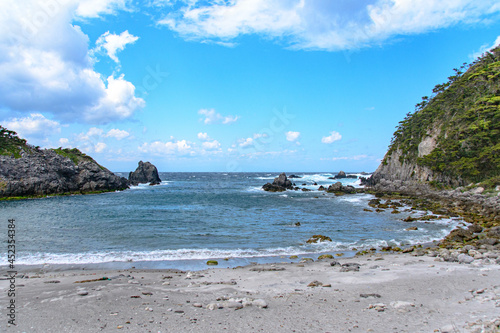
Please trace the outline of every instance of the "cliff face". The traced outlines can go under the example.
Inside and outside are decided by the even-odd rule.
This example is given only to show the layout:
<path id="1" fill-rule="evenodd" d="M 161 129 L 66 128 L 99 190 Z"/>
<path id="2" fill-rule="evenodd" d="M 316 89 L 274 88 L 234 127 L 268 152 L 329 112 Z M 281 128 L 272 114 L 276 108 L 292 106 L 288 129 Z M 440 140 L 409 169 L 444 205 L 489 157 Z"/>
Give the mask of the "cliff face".
<path id="1" fill-rule="evenodd" d="M 496 48 L 468 66 L 463 65 L 460 69 L 454 69 L 456 75 L 450 76 L 447 83 L 436 85 L 431 97 L 423 97 L 413 114 L 408 113 L 404 120 L 400 122 L 392 140 L 389 149 L 382 162 L 372 177 L 372 185 L 396 181 L 415 185 L 426 184 L 456 187 L 481 182 L 493 187 L 499 184 L 500 178 L 500 48 Z"/>
<path id="2" fill-rule="evenodd" d="M 67 149 L 43 150 L 27 145 L 24 140 L 17 138 L 13 132 L 8 131 L 8 136 L 5 128 L 0 127 L 3 136 L 0 140 L 0 197 L 12 197 L 35 196 L 69 193 L 84 193 L 102 191 L 122 190 L 129 187 L 126 179 L 115 175 L 105 168 L 101 166 L 90 157 L 75 149 Z"/>

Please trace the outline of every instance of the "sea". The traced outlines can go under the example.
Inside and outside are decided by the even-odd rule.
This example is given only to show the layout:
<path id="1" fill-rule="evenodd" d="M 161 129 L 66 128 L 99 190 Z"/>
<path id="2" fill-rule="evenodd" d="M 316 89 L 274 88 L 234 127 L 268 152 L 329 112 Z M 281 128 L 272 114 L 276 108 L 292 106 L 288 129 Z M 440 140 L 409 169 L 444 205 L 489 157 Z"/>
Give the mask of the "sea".
<path id="1" fill-rule="evenodd" d="M 311 192 L 293 191 L 274 193 L 262 191 L 262 185 L 273 180 L 280 173 L 160 173 L 162 184 L 154 186 L 142 184 L 123 191 L 92 195 L 78 195 L 0 202 L 0 239 L 5 239 L 1 243 L 0 267 L 7 265 L 8 219 L 15 219 L 15 265 L 30 267 L 86 267 L 90 265 L 99 268 L 204 269 L 208 260 L 217 260 L 220 267 L 232 267 L 254 263 L 287 262 L 294 255 L 316 259 L 318 255 L 328 253 L 340 256 L 348 256 L 365 249 L 425 243 L 441 239 L 464 221 L 457 218 L 408 223 L 401 220 L 410 215 L 422 215 L 427 212 L 404 212 L 408 207 L 400 209 L 403 213 L 391 214 L 391 209 L 379 213 L 364 211 L 373 195 L 363 193 L 340 196 L 317 190 L 319 185 L 327 186 L 337 181 L 330 179 L 335 173 L 310 173 L 298 172 L 288 173 L 302 177 L 291 179 L 298 186 L 308 188 Z M 318 234 L 328 236 L 333 241 L 316 244 L 305 243 L 310 237 Z M 340 180 L 344 185 L 360 186 L 360 179 L 347 178 Z M 418 231 L 406 231 L 409 226 L 418 226 Z"/>

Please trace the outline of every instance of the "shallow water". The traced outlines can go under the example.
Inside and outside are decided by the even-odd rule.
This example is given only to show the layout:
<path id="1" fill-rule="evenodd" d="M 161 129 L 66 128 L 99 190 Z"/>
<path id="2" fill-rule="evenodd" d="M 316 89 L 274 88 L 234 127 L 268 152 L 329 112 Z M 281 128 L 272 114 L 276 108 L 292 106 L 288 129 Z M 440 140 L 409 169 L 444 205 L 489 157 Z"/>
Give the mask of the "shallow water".
<path id="1" fill-rule="evenodd" d="M 0 202 L 0 236 L 7 240 L 7 219 L 16 219 L 16 263 L 21 265 L 60 264 L 78 264 L 133 261 L 150 262 L 175 261 L 180 263 L 186 260 L 233 257 L 245 262 L 257 258 L 297 254 L 313 254 L 329 252 L 342 252 L 356 249 L 427 242 L 442 238 L 458 224 L 458 220 L 443 220 L 433 223 L 414 223 L 419 231 L 405 231 L 409 224 L 400 220 L 410 213 L 390 214 L 390 210 L 380 213 L 362 211 L 373 196 L 366 194 L 347 195 L 339 197 L 319 191 L 270 193 L 260 190 L 261 186 L 279 174 L 271 173 L 160 173 L 163 183 L 157 186 L 141 185 L 125 191 L 95 195 L 73 196 L 6 202 Z M 311 189 L 334 182 L 329 173 L 293 173 L 304 178 L 291 180 L 301 187 L 304 182 Z M 319 244 L 305 244 L 314 233 L 331 237 L 333 241 Z M 7 245 L 1 250 L 0 265 L 6 263 Z M 344 184 L 360 184 L 356 179 L 343 179 Z M 294 225 L 300 221 L 300 228 Z"/>

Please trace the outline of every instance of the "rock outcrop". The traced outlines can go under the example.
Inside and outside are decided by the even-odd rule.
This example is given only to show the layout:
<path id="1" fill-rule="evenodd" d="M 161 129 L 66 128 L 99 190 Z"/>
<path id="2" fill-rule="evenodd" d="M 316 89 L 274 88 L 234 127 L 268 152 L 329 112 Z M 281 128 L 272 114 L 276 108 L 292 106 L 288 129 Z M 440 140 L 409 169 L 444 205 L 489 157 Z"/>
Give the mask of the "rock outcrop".
<path id="1" fill-rule="evenodd" d="M 499 115 L 500 67 L 496 64 L 500 63 L 500 46 L 483 55 L 470 66 L 463 66 L 455 70 L 455 75 L 449 77 L 449 82 L 436 85 L 430 98 L 426 96 L 422 98 L 422 102 L 418 104 L 414 113 L 408 113 L 406 118 L 400 122 L 392 140 L 388 151 L 380 165 L 369 181 L 369 185 L 384 189 L 394 184 L 403 186 L 406 191 L 413 187 L 429 184 L 437 188 L 465 186 L 481 182 L 486 183 L 484 189 L 493 189 L 499 184 L 500 164 L 500 128 Z"/>
<path id="2" fill-rule="evenodd" d="M 339 193 L 354 194 L 356 193 L 356 189 L 352 186 L 351 185 L 343 186 L 341 182 L 336 182 L 338 183 L 333 184 L 328 187 L 327 192 L 332 193 Z"/>
<path id="3" fill-rule="evenodd" d="M 0 155 L 0 197 L 17 197 L 38 196 L 59 194 L 99 192 L 121 190 L 128 188 L 127 180 L 114 174 L 100 165 L 90 157 L 82 153 L 77 149 L 39 149 L 27 145 L 17 147 L 15 154 L 7 155 Z"/>
<path id="4" fill-rule="evenodd" d="M 343 171 L 339 171 L 339 173 L 333 177 L 335 178 L 333 179 L 342 179 L 347 177 L 345 172 Z"/>
<path id="5" fill-rule="evenodd" d="M 283 173 L 276 177 L 271 185 L 271 183 L 264 184 L 262 188 L 266 191 L 273 192 L 281 192 L 287 190 L 294 190 L 293 185 L 291 181 L 287 179 L 287 177 L 285 173 Z"/>
<path id="6" fill-rule="evenodd" d="M 151 185 L 156 185 L 161 183 L 161 179 L 159 177 L 157 168 L 152 164 L 150 162 L 146 162 L 140 161 L 137 168 L 134 172 L 130 172 L 128 180 L 130 184 L 135 186 L 141 183 L 148 183 Z"/>

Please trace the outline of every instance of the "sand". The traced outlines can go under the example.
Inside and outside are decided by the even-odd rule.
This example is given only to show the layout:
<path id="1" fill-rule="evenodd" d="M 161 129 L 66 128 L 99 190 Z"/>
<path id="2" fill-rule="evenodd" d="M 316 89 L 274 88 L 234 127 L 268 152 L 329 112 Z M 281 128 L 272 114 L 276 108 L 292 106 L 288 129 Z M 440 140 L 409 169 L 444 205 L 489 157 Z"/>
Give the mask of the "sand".
<path id="1" fill-rule="evenodd" d="M 6 269 L 0 270 L 0 299 L 1 309 L 0 332 L 216 332 L 495 332 L 492 322 L 500 319 L 500 264 L 463 264 L 438 261 L 433 257 L 424 256 L 416 257 L 406 254 L 373 254 L 359 257 L 335 259 L 340 265 L 331 265 L 332 260 L 301 263 L 281 263 L 232 268 L 211 268 L 201 271 L 186 272 L 173 270 L 78 270 L 56 271 L 34 269 L 21 273 L 16 280 L 16 326 L 8 325 L 7 313 L 9 280 L 5 280 Z M 356 265 L 341 267 L 347 263 L 359 263 L 359 272 Z M 82 281 L 104 278 L 110 279 L 76 283 Z"/>

